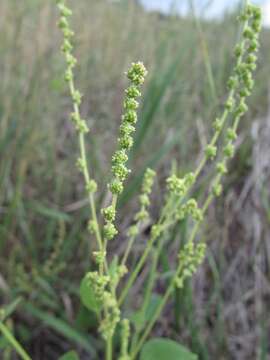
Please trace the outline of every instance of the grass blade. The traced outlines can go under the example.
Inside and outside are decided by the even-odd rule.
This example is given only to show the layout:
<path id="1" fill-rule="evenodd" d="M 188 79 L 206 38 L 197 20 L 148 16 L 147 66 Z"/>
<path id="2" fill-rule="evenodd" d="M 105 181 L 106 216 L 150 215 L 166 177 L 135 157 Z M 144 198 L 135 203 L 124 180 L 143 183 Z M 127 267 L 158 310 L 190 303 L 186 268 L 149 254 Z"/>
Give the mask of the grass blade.
<path id="1" fill-rule="evenodd" d="M 5 325 L 4 323 L 0 322 L 0 330 L 6 339 L 12 346 L 20 356 L 23 360 L 31 360 L 31 358 L 22 347 L 10 331 Z"/>

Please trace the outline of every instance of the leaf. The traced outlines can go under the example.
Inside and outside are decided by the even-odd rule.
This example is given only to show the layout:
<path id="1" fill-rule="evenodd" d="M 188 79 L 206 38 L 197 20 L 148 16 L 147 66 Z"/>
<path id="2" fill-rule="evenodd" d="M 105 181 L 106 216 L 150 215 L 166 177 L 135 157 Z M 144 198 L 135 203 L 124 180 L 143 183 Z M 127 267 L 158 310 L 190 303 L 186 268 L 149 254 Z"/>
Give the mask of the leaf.
<path id="1" fill-rule="evenodd" d="M 133 313 L 130 317 L 130 319 L 134 325 L 137 330 L 141 329 L 143 326 L 145 322 L 145 315 L 143 311 L 141 310 L 138 311 Z"/>
<path id="2" fill-rule="evenodd" d="M 5 349 L 7 347 L 8 347 L 9 344 L 5 337 L 0 337 L 0 350 Z"/>
<path id="3" fill-rule="evenodd" d="M 80 286 L 80 297 L 83 304 L 86 308 L 97 313 L 99 313 L 101 306 L 100 302 L 96 299 L 91 283 L 88 278 L 87 273 L 82 280 Z"/>
<path id="4" fill-rule="evenodd" d="M 23 300 L 22 297 L 18 297 L 11 303 L 6 306 L 1 310 L 3 310 L 1 314 L 0 315 L 0 320 L 2 321 L 9 317 L 16 309 L 18 306 L 22 301 Z"/>
<path id="5" fill-rule="evenodd" d="M 162 297 L 160 295 L 153 293 L 155 294 L 152 294 L 150 301 L 146 309 L 145 314 L 145 319 L 146 321 L 150 321 L 162 301 Z"/>
<path id="6" fill-rule="evenodd" d="M 45 217 L 51 218 L 56 220 L 69 222 L 71 219 L 71 217 L 69 215 L 62 211 L 52 208 L 49 207 L 41 203 L 36 201 L 37 202 L 33 202 L 29 203 L 29 207 L 34 210 L 41 215 L 42 215 Z"/>
<path id="7" fill-rule="evenodd" d="M 169 339 L 161 338 L 150 339 L 147 343 L 145 343 L 141 351 L 140 360 L 198 360 L 197 355 L 191 353 L 188 349 L 181 345 L 176 342 Z"/>
<path id="8" fill-rule="evenodd" d="M 79 360 L 78 354 L 74 351 L 70 351 L 60 357 L 59 360 Z"/>
<path id="9" fill-rule="evenodd" d="M 145 324 L 146 322 L 150 320 L 155 312 L 155 311 L 159 305 L 162 299 L 162 297 L 156 294 L 152 294 L 149 304 L 147 304 L 146 309 L 142 308 L 132 314 L 130 318 L 134 325 L 137 329 L 141 329 Z"/>
<path id="10" fill-rule="evenodd" d="M 82 304 L 81 303 L 77 313 L 75 321 L 76 328 L 80 330 L 81 331 L 88 331 L 86 330 L 94 329 L 98 327 L 98 323 L 96 313 L 93 312 L 88 309 Z"/>

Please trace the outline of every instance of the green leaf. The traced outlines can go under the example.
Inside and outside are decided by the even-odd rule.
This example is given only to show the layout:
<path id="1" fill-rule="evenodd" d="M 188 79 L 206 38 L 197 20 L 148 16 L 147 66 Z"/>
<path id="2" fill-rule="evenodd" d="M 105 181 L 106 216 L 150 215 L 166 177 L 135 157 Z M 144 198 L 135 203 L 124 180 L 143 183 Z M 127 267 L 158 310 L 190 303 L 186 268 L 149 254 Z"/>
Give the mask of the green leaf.
<path id="1" fill-rule="evenodd" d="M 96 313 L 93 312 L 88 309 L 82 304 L 80 304 L 80 306 L 77 312 L 75 323 L 76 328 L 84 332 L 91 329 L 96 329 L 98 326 L 98 322 Z"/>
<path id="2" fill-rule="evenodd" d="M 96 299 L 91 283 L 89 280 L 89 279 L 86 274 L 82 280 L 80 286 L 80 297 L 83 304 L 86 308 L 97 313 L 99 313 L 101 306 L 100 302 Z"/>
<path id="3" fill-rule="evenodd" d="M 6 338 L 4 337 L 0 337 L 0 350 L 2 350 L 6 348 L 6 346 L 7 348 L 9 344 Z"/>
<path id="4" fill-rule="evenodd" d="M 137 329 L 141 329 L 145 324 L 145 323 L 151 319 L 157 308 L 162 300 L 162 297 L 157 294 L 152 294 L 149 304 L 147 304 L 146 309 L 142 308 L 132 314 L 130 318 L 134 325 Z"/>
<path id="5" fill-rule="evenodd" d="M 35 201 L 28 204 L 30 208 L 34 210 L 41 215 L 42 215 L 45 217 L 51 218 L 56 220 L 69 222 L 71 219 L 71 217 L 69 215 L 62 211 L 52 208 L 49 207 L 45 205 L 40 202 Z"/>
<path id="6" fill-rule="evenodd" d="M 78 354 L 74 351 L 70 351 L 60 357 L 59 360 L 79 360 Z"/>
<path id="7" fill-rule="evenodd" d="M 145 319 L 146 321 L 150 321 L 162 301 L 162 296 L 159 295 L 154 293 L 155 294 L 152 294 L 150 301 L 146 309 L 145 314 Z"/>
<path id="8" fill-rule="evenodd" d="M 134 325 L 137 330 L 139 330 L 144 326 L 145 320 L 145 315 L 143 311 L 141 310 L 138 311 L 133 313 L 130 317 L 130 319 Z"/>
<path id="9" fill-rule="evenodd" d="M 198 360 L 197 355 L 192 353 L 187 349 L 183 346 L 172 340 L 163 338 L 156 338 L 151 340 L 150 340 L 143 346 L 140 357 L 140 360 Z"/>
<path id="10" fill-rule="evenodd" d="M 19 297 L 14 300 L 14 301 L 3 308 L 1 313 L 0 316 L 0 320 L 2 321 L 9 317 L 16 309 L 18 306 L 22 301 L 23 300 L 22 297 Z"/>

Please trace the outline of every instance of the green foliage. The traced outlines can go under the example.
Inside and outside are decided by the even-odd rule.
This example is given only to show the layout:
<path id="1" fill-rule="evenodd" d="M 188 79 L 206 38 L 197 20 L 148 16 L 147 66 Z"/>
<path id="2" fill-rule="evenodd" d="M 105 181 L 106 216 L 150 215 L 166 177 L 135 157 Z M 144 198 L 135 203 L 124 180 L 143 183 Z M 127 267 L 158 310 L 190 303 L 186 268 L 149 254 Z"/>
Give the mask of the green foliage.
<path id="1" fill-rule="evenodd" d="M 27 353 L 21 345 L 16 339 L 10 330 L 5 324 L 0 321 L 0 331 L 3 335 L 4 337 L 10 344 L 20 356 L 22 360 L 31 360 L 30 356 Z"/>
<path id="2" fill-rule="evenodd" d="M 168 360 L 166 359 L 175 360 L 194 360 L 198 359 L 196 355 L 191 353 L 190 351 L 178 343 L 168 339 L 156 338 L 158 339 L 152 339 L 145 343 L 141 351 L 140 360 Z"/>
<path id="3" fill-rule="evenodd" d="M 79 358 L 78 354 L 74 351 L 70 351 L 60 357 L 59 360 L 79 360 Z"/>
<path id="4" fill-rule="evenodd" d="M 90 276 L 88 276 L 92 274 L 86 274 L 84 278 L 82 280 L 80 286 L 80 298 L 82 302 L 86 308 L 97 313 L 99 313 L 101 306 L 101 301 L 97 299 L 97 295 L 95 291 L 95 285 Z M 103 288 L 104 290 L 104 285 L 101 289 Z"/>
<path id="5" fill-rule="evenodd" d="M 118 297 L 117 291 L 118 285 L 127 272 L 125 265 L 135 239 L 139 233 L 141 222 L 148 217 L 147 208 L 150 204 L 149 196 L 151 192 L 155 173 L 148 169 L 145 174 L 140 199 L 141 208 L 134 218 L 137 223 L 129 229 L 130 240 L 121 264 L 114 262 L 113 271 L 109 270 L 107 259 L 108 240 L 113 240 L 118 233 L 115 225 L 118 196 L 123 190 L 124 181 L 127 177 L 129 170 L 125 165 L 128 160 L 127 152 L 133 145 L 133 139 L 131 135 L 135 130 L 134 126 L 137 122 L 137 115 L 136 111 L 139 105 L 136 99 L 140 94 L 139 88 L 143 83 L 147 72 L 142 62 L 134 63 L 126 74 L 132 85 L 125 91 L 124 108 L 118 141 L 118 148 L 112 158 L 112 169 L 113 179 L 108 187 L 111 192 L 111 202 L 109 206 L 101 210 L 105 221 L 103 227 L 99 224 L 93 194 L 98 189 L 95 181 L 90 178 L 85 152 L 84 135 L 88 130 L 86 123 L 80 117 L 81 96 L 79 91 L 75 90 L 72 70 L 76 62 L 72 54 L 73 47 L 70 41 L 73 33 L 70 29 L 68 18 L 72 13 L 65 6 L 65 0 L 59 0 L 58 5 L 61 15 L 59 26 L 63 31 L 64 39 L 62 49 L 65 55 L 67 63 L 67 70 L 65 78 L 69 85 L 74 111 L 72 118 L 79 133 L 80 156 L 78 160 L 79 168 L 83 174 L 89 196 L 89 202 L 92 215 L 90 222 L 92 231 L 96 236 L 98 250 L 95 254 L 98 267 L 98 271 L 88 273 L 82 282 L 80 291 L 82 300 L 88 309 L 98 312 L 101 316 L 99 330 L 106 343 L 106 359 L 111 360 L 113 356 L 113 339 L 117 325 L 121 319 L 121 308 L 137 277 L 154 248 L 159 240 L 166 229 L 190 216 L 194 223 L 189 239 L 184 248 L 179 251 L 176 268 L 163 297 L 143 330 L 142 324 L 146 321 L 144 312 L 138 313 L 135 341 L 129 353 L 129 345 L 130 329 L 128 320 L 123 320 L 121 359 L 130 360 L 136 358 L 173 291 L 175 287 L 182 288 L 186 279 L 193 276 L 205 257 L 206 245 L 202 242 L 195 245 L 194 242 L 201 223 L 208 208 L 215 196 L 219 196 L 222 191 L 221 181 L 222 177 L 227 171 L 227 161 L 234 156 L 234 142 L 237 137 L 237 131 L 240 119 L 247 111 L 246 99 L 251 93 L 254 83 L 252 75 L 256 67 L 258 44 L 261 16 L 257 7 L 247 4 L 240 18 L 243 22 L 242 37 L 235 50 L 236 63 L 233 73 L 228 82 L 229 93 L 225 102 L 222 114 L 214 123 L 214 133 L 210 142 L 205 148 L 204 155 L 194 173 L 188 173 L 182 179 L 173 173 L 167 180 L 167 187 L 168 193 L 158 222 L 152 226 L 149 240 L 141 257 L 134 270 L 128 274 L 128 279 L 124 288 Z M 201 208 L 195 199 L 188 196 L 190 191 L 208 161 L 214 161 L 218 155 L 217 143 L 220 138 L 225 127 L 226 133 L 219 161 L 216 165 L 216 173 L 210 185 L 210 190 Z M 157 341 L 154 348 L 162 346 L 162 350 L 151 355 L 153 345 L 148 344 L 142 353 L 142 357 L 151 359 L 167 353 L 166 349 L 167 343 Z M 174 347 L 171 351 L 176 351 L 170 356 L 176 358 L 180 350 Z M 152 288 L 155 278 L 151 276 L 150 289 Z M 155 260 L 153 270 L 155 272 L 157 264 Z M 171 349 L 173 344 L 169 342 Z"/>
<path id="6" fill-rule="evenodd" d="M 162 146 L 156 141 L 159 151 L 150 151 L 147 135 L 157 123 L 159 131 L 155 135 L 162 134 L 162 126 L 167 133 L 169 122 L 163 125 L 155 120 L 160 118 L 170 118 L 170 111 L 177 107 L 169 101 L 166 112 L 161 111 L 161 102 L 175 95 L 166 97 L 167 91 L 178 77 L 184 57 L 177 53 L 163 69 L 161 57 L 158 66 L 151 73 L 142 110 L 138 111 L 138 99 L 141 95 L 141 87 L 147 72 L 142 62 L 133 63 L 126 74 L 129 84 L 124 95 L 122 116 L 117 146 L 112 158 L 111 175 L 108 179 L 100 179 L 99 166 L 100 147 L 97 145 L 97 159 L 93 144 L 98 138 L 92 130 L 92 122 L 84 116 L 82 93 L 75 87 L 75 67 L 77 63 L 74 50 L 74 34 L 70 24 L 71 11 L 66 5 L 64 0 L 57 0 L 60 15 L 59 26 L 63 34 L 62 50 L 66 63 L 64 79 L 68 87 L 72 105 L 71 122 L 76 130 L 80 153 L 76 163 L 84 182 L 84 188 L 90 211 L 90 219 L 87 208 L 82 210 L 78 221 L 73 220 L 73 211 L 84 206 L 73 202 L 62 211 L 38 201 L 25 204 L 21 196 L 22 184 L 17 185 L 11 207 L 12 211 L 6 216 L 2 230 L 6 235 L 11 227 L 15 212 L 19 213 L 19 227 L 28 245 L 23 250 L 30 248 L 35 260 L 28 267 L 16 266 L 18 289 L 39 305 L 26 307 L 29 313 L 59 333 L 87 350 L 92 356 L 95 352 L 82 333 L 56 314 L 63 314 L 57 289 L 52 282 L 61 283 L 69 295 L 63 297 L 68 304 L 70 294 L 78 295 L 78 290 L 69 279 L 73 275 L 77 284 L 79 278 L 66 266 L 62 267 L 61 259 L 68 253 L 75 258 L 74 248 L 84 260 L 80 268 L 88 271 L 81 282 L 79 294 L 85 307 L 96 314 L 101 340 L 106 342 L 106 360 L 110 360 L 116 356 L 122 360 L 134 360 L 141 354 L 142 360 L 170 353 L 172 357 L 184 352 L 183 348 L 169 340 L 155 340 L 145 343 L 160 315 L 175 291 L 183 289 L 186 283 L 195 273 L 204 259 L 206 251 L 205 241 L 196 239 L 207 211 L 214 198 L 221 195 L 223 177 L 228 171 L 228 162 L 234 155 L 240 118 L 248 111 L 246 100 L 253 88 L 253 72 L 256 68 L 258 44 L 258 36 L 260 29 L 260 13 L 256 7 L 248 5 L 240 17 L 243 22 L 240 43 L 235 47 L 236 65 L 228 82 L 229 93 L 224 103 L 224 110 L 214 122 L 212 138 L 207 145 L 198 166 L 195 170 L 184 175 L 175 168 L 165 180 L 167 185 L 160 213 L 156 207 L 151 215 L 152 194 L 156 173 L 145 165 L 157 164 L 163 156 L 182 141 L 177 139 L 179 133 Z M 136 171 L 130 187 L 135 192 L 142 183 L 138 210 L 131 220 L 128 213 L 126 223 L 120 225 L 119 206 L 131 196 L 126 181 L 130 172 L 127 166 L 131 149 L 132 159 L 144 146 L 148 147 L 148 156 L 142 167 L 146 171 Z M 159 266 L 164 264 L 164 254 L 173 229 L 184 223 L 188 224 L 188 232 L 185 244 L 178 245 L 172 261 L 166 258 L 168 275 L 165 282 L 159 272 Z M 46 229 L 44 263 L 40 262 L 39 254 L 35 246 L 33 229 L 25 219 L 30 209 L 49 223 Z M 206 193 L 199 196 L 193 190 L 204 170 L 212 162 L 214 166 L 214 175 Z M 139 275 L 149 272 L 146 289 L 138 291 L 139 310 L 131 317 L 129 310 Z M 61 199 L 63 188 L 72 189 L 75 185 L 59 175 L 56 179 L 57 192 L 55 202 Z M 82 247 L 77 245 L 83 237 L 86 222 L 92 240 Z M 163 294 L 152 297 L 157 281 L 162 281 Z M 208 63 L 207 68 L 210 86 L 213 93 L 215 86 L 211 69 Z M 60 227 L 59 241 L 53 242 L 56 226 Z M 58 78 L 53 81 L 58 91 L 63 88 Z M 58 278 L 58 273 L 64 269 L 67 281 L 62 283 L 62 274 Z M 127 239 L 123 252 L 117 244 Z M 139 255 L 131 252 L 138 241 Z M 103 194 L 103 187 L 107 180 L 109 184 L 107 193 Z M 89 137 L 92 142 L 89 154 L 86 141 Z M 27 167 L 23 162 L 21 172 L 25 175 Z M 187 44 L 193 49 L 193 40 L 188 38 Z M 91 59 L 86 66 L 87 72 L 91 70 Z M 120 347 L 115 345 L 120 332 Z M 46 306 L 46 311 L 39 310 L 39 306 Z M 138 133 L 133 137 L 138 121 Z M 19 348 L 13 338 L 12 346 Z M 76 356 L 73 352 L 63 356 Z M 193 118 L 192 110 L 187 112 Z M 184 104 L 188 101 L 180 97 Z M 135 326 L 130 328 L 130 320 Z M 164 53 L 162 45 L 159 52 Z M 160 350 L 157 355 L 155 346 Z M 16 256 L 12 261 L 16 265 Z"/>

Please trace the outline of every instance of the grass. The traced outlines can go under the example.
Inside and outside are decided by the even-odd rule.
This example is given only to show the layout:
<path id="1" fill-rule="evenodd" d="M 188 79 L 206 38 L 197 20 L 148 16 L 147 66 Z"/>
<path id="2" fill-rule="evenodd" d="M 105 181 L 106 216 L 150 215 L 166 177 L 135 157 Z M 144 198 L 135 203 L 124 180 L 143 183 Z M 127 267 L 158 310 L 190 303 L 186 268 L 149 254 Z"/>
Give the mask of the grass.
<path id="1" fill-rule="evenodd" d="M 66 123 L 67 96 L 61 76 L 62 62 L 56 54 L 59 42 L 54 5 L 44 1 L 23 1 L 3 0 L 0 5 L 3 20 L 0 25 L 0 72 L 3 76 L 0 94 L 0 146 L 1 150 L 0 179 L 1 213 L 0 236 L 1 259 L 0 266 L 0 297 L 2 305 L 8 304 L 19 295 L 34 309 L 26 311 L 24 305 L 19 305 L 12 316 L 12 328 L 18 340 L 22 340 L 34 358 L 38 358 L 38 350 L 34 345 L 37 340 L 47 359 L 54 358 L 69 348 L 70 340 L 84 353 L 101 347 L 93 340 L 84 347 L 87 330 L 92 328 L 90 315 L 88 324 L 74 326 L 79 305 L 77 283 L 89 265 L 89 254 L 92 245 L 86 234 L 87 209 L 82 193 L 83 184 L 78 181 L 77 173 L 72 164 L 75 159 L 76 145 L 71 128 Z M 123 84 L 119 75 L 133 58 L 142 58 L 150 70 L 140 115 L 141 120 L 131 161 L 138 171 L 130 181 L 120 203 L 121 222 L 126 226 L 132 221 L 126 215 L 127 209 L 136 207 L 134 197 L 139 191 L 143 170 L 153 164 L 165 176 L 171 166 L 171 158 L 176 157 L 182 173 L 191 168 L 202 148 L 201 140 L 210 133 L 210 122 L 218 106 L 213 103 L 209 90 L 209 80 L 205 73 L 205 56 L 200 46 L 201 37 L 194 27 L 194 19 L 163 18 L 158 14 L 146 14 L 134 5 L 109 5 L 103 1 L 93 1 L 89 12 L 87 1 L 81 0 L 76 10 L 74 24 L 79 35 L 76 46 L 78 56 L 82 61 L 76 75 L 86 97 L 82 107 L 83 113 L 92 126 L 95 136 L 89 136 L 88 152 L 93 160 L 97 178 L 104 188 L 107 180 L 104 176 L 112 150 L 120 116 Z M 265 339 L 269 325 L 258 321 L 267 311 L 267 294 L 260 297 L 253 292 L 255 268 L 259 266 L 264 276 L 268 276 L 267 265 L 259 265 L 250 258 L 250 247 L 257 260 L 262 255 L 268 265 L 266 235 L 261 234 L 261 242 L 255 242 L 247 220 L 250 216 L 245 203 L 235 210 L 233 200 L 237 202 L 257 158 L 253 159 L 254 146 L 249 135 L 254 120 L 265 116 L 267 103 L 269 34 L 266 30 L 262 37 L 262 49 L 255 93 L 252 98 L 251 111 L 241 129 L 247 146 L 239 146 L 237 154 L 223 199 L 218 201 L 212 209 L 205 231 L 211 248 L 208 260 L 197 277 L 174 304 L 174 313 L 179 315 L 173 336 L 187 344 L 204 359 L 216 357 L 253 359 L 256 352 L 261 351 L 262 357 L 269 352 Z M 209 52 L 218 103 L 222 102 L 225 82 L 232 64 L 231 50 L 236 40 L 233 16 L 227 15 L 221 23 L 200 23 Z M 174 241 L 162 259 L 161 276 L 166 275 L 175 245 L 186 238 L 184 229 L 176 228 Z M 45 265 L 56 249 L 55 265 L 48 272 Z M 246 201 L 254 218 L 258 210 L 247 196 Z M 153 213 L 155 217 L 161 201 L 158 194 L 154 200 Z M 172 314 L 169 310 L 161 321 L 169 324 L 173 323 Z M 261 326 L 261 338 L 256 336 L 255 325 Z M 205 185 L 203 181 L 196 190 L 199 197 Z M 30 334 L 33 323 L 38 329 L 38 335 Z M 258 211 L 268 211 L 267 202 Z M 255 232 L 258 222 L 255 218 L 252 225 Z M 144 244 L 138 244 L 133 251 L 139 251 Z M 105 201 L 103 193 L 99 199 L 100 205 Z M 47 344 L 53 344 L 53 351 L 47 349 Z M 267 216 L 260 226 L 268 224 Z M 161 178 L 158 190 L 164 185 Z M 187 310 L 187 319 L 181 315 Z M 166 330 L 163 335 L 173 335 Z M 122 251 L 116 245 L 114 251 Z M 256 303 L 256 315 L 252 315 Z"/>

